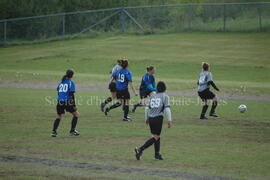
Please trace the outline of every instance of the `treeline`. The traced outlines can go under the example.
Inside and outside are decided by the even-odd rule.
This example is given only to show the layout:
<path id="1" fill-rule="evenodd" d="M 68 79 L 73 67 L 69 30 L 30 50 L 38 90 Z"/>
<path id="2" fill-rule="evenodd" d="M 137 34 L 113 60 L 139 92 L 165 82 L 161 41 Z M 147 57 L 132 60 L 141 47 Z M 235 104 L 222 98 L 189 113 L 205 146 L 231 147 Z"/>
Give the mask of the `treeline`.
<path id="1" fill-rule="evenodd" d="M 153 5 L 171 4 L 182 3 L 198 3 L 219 2 L 217 3 L 224 2 L 258 2 L 263 0 L 42 0 L 44 1 L 38 0 L 0 0 L 0 19 L 7 19 L 12 18 L 33 16 L 49 14 L 55 13 L 79 11 L 95 9 L 100 9 L 120 7 L 130 6 Z"/>

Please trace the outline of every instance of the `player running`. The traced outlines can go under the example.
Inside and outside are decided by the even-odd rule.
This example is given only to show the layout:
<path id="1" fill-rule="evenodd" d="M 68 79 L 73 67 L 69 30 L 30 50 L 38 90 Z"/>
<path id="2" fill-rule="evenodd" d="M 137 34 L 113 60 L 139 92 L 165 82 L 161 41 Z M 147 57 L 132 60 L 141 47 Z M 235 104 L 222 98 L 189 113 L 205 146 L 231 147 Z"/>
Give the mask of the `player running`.
<path id="1" fill-rule="evenodd" d="M 110 81 L 109 86 L 110 91 L 111 93 L 111 97 L 108 97 L 105 101 L 100 104 L 101 111 L 104 112 L 104 110 L 105 106 L 109 103 L 114 99 L 116 98 L 116 82 L 114 81 Z M 122 69 L 121 65 L 122 61 L 122 59 L 118 59 L 120 60 L 117 60 L 117 63 L 113 68 L 110 73 L 111 75 L 111 79 L 113 78 L 112 75 L 116 73 L 118 70 Z"/>
<path id="2" fill-rule="evenodd" d="M 65 111 L 70 112 L 73 116 L 72 120 L 71 125 L 70 135 L 75 136 L 77 136 L 81 134 L 79 132 L 75 130 L 77 124 L 78 118 L 78 114 L 75 102 L 75 96 L 74 94 L 76 91 L 75 83 L 71 80 L 74 74 L 74 71 L 69 69 L 63 77 L 57 88 L 58 94 L 58 102 L 56 107 L 57 113 L 56 118 L 53 125 L 53 129 L 51 134 L 52 138 L 57 136 L 57 129 L 62 118 L 63 114 L 65 114 Z"/>
<path id="3" fill-rule="evenodd" d="M 154 76 L 155 72 L 155 68 L 152 66 L 150 66 L 146 68 L 147 72 L 142 78 L 140 88 L 140 95 L 141 101 L 137 104 L 135 104 L 132 110 L 133 114 L 135 112 L 137 107 L 144 106 L 146 105 L 146 98 L 152 93 L 150 92 L 156 91 L 155 79 Z"/>
<path id="4" fill-rule="evenodd" d="M 210 84 L 215 90 L 219 91 L 219 90 L 213 81 L 211 72 L 209 72 L 210 68 L 210 65 L 207 63 L 203 62 L 202 65 L 202 71 L 199 75 L 199 79 L 197 83 L 198 87 L 198 94 L 199 96 L 202 100 L 204 104 L 202 108 L 202 113 L 201 111 L 200 119 L 207 119 L 207 117 L 205 115 L 207 111 L 208 107 L 208 99 L 213 100 L 212 105 L 209 116 L 215 117 L 219 117 L 218 116 L 215 112 L 218 102 L 217 101 L 217 96 L 211 91 L 210 90 Z"/>
<path id="5" fill-rule="evenodd" d="M 120 102 L 116 102 L 118 103 L 112 105 L 108 108 L 106 108 L 104 112 L 106 116 L 110 110 L 118 107 L 122 105 L 123 106 L 124 116 L 123 121 L 131 121 L 133 120 L 129 117 L 128 116 L 129 110 L 129 106 L 130 94 L 128 88 L 130 86 L 136 96 L 138 95 L 132 83 L 132 75 L 130 71 L 128 69 L 128 59 L 123 59 L 121 65 L 122 69 L 121 69 L 113 74 L 113 80 L 117 81 L 116 82 L 116 88 L 117 92 L 116 93 L 117 99 L 120 99 Z"/>
<path id="6" fill-rule="evenodd" d="M 145 108 L 145 120 L 146 124 L 150 126 L 152 137 L 146 141 L 144 145 L 139 148 L 135 147 L 135 155 L 137 160 L 141 160 L 140 159 L 144 150 L 154 144 L 155 154 L 155 159 L 158 160 L 163 160 L 163 159 L 160 153 L 160 136 L 162 128 L 164 111 L 166 112 L 168 121 L 168 128 L 171 128 L 172 124 L 170 105 L 169 98 L 167 94 L 165 94 L 166 88 L 166 86 L 164 82 L 158 82 L 157 87 L 157 93 L 152 93 L 148 104 Z"/>

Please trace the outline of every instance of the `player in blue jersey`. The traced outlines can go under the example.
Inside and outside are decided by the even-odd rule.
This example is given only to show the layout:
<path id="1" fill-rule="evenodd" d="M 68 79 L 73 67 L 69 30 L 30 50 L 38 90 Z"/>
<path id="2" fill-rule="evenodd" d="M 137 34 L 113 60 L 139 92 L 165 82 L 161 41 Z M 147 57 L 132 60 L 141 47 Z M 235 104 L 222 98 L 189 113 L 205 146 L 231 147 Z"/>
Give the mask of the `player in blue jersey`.
<path id="1" fill-rule="evenodd" d="M 78 136 L 79 132 L 75 130 L 77 124 L 78 118 L 78 114 L 75 102 L 75 98 L 74 93 L 76 92 L 76 88 L 74 82 L 71 80 L 74 74 L 74 70 L 67 70 L 65 75 L 63 76 L 61 81 L 57 87 L 58 96 L 56 109 L 57 111 L 56 119 L 55 119 L 51 136 L 56 138 L 57 134 L 57 129 L 61 120 L 62 117 L 65 112 L 65 111 L 70 112 L 73 116 L 72 120 L 71 125 L 70 135 L 74 136 Z"/>
<path id="2" fill-rule="evenodd" d="M 128 69 L 128 59 L 123 59 L 121 65 L 122 69 L 119 70 L 113 74 L 113 76 L 112 80 L 115 80 L 116 82 L 116 88 L 117 92 L 116 95 L 120 102 L 114 104 L 108 108 L 106 108 L 104 112 L 106 116 L 110 110 L 118 107 L 122 105 L 123 106 L 124 116 L 123 121 L 131 121 L 132 119 L 128 117 L 129 110 L 129 106 L 130 94 L 128 88 L 130 86 L 136 96 L 138 95 L 132 83 L 132 75 L 130 71 Z"/>
<path id="3" fill-rule="evenodd" d="M 140 88 L 140 95 L 141 101 L 137 104 L 134 105 L 132 110 L 133 114 L 135 112 L 137 107 L 144 106 L 146 105 L 146 98 L 154 91 L 156 91 L 156 85 L 154 76 L 155 72 L 155 68 L 152 66 L 150 66 L 146 68 L 147 72 L 142 78 Z"/>

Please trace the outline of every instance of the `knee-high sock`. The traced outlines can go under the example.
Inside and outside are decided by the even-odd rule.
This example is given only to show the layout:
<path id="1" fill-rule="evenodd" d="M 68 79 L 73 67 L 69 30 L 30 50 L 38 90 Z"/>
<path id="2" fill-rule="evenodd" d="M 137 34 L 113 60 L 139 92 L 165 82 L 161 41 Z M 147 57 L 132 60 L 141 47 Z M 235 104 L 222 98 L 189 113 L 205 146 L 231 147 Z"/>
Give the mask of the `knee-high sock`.
<path id="1" fill-rule="evenodd" d="M 70 132 L 73 132 L 75 129 L 77 124 L 78 118 L 79 117 L 73 117 L 71 124 L 71 128 Z"/>
<path id="2" fill-rule="evenodd" d="M 211 114 L 215 113 L 215 110 L 218 104 L 218 102 L 217 101 L 213 101 L 210 113 Z"/>
<path id="3" fill-rule="evenodd" d="M 111 102 L 112 100 L 111 96 L 110 98 L 109 96 L 104 102 L 104 104 L 107 104 Z"/>
<path id="4" fill-rule="evenodd" d="M 118 107 L 121 106 L 121 103 L 118 102 L 114 104 L 109 107 L 110 110 Z"/>
<path id="5" fill-rule="evenodd" d="M 134 105 L 134 108 L 136 108 L 144 105 L 140 104 L 142 103 L 138 103 Z"/>
<path id="6" fill-rule="evenodd" d="M 155 149 L 155 154 L 159 154 L 160 150 L 160 138 L 157 140 L 156 140 L 154 145 Z"/>
<path id="7" fill-rule="evenodd" d="M 60 123 L 60 120 L 62 120 L 58 118 L 56 119 L 55 119 L 53 127 L 53 131 L 56 131 Z"/>
<path id="8" fill-rule="evenodd" d="M 129 105 L 124 105 L 124 118 L 127 118 L 129 111 Z"/>
<path id="9" fill-rule="evenodd" d="M 204 116 L 205 116 L 205 114 L 208 108 L 208 105 L 204 105 L 202 108 L 201 117 Z"/>
<path id="10" fill-rule="evenodd" d="M 156 142 L 155 138 L 153 137 L 149 139 L 145 142 L 145 144 L 139 148 L 141 152 L 142 151 L 143 151 L 149 147 Z"/>

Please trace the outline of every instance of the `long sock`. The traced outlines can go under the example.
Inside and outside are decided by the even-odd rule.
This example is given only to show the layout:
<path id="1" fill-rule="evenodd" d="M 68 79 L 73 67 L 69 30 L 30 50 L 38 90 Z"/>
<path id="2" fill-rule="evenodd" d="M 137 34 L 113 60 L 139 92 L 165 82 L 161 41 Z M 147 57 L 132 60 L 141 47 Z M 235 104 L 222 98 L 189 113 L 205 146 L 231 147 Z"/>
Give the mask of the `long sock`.
<path id="1" fill-rule="evenodd" d="M 58 118 L 56 119 L 55 119 L 53 127 L 53 131 L 56 131 L 60 123 L 60 119 Z"/>
<path id="2" fill-rule="evenodd" d="M 121 106 L 121 103 L 118 102 L 114 104 L 109 107 L 110 110 L 118 107 Z"/>
<path id="3" fill-rule="evenodd" d="M 135 111 L 137 107 L 141 107 L 143 105 L 140 103 L 138 103 L 134 105 L 134 109 Z"/>
<path id="4" fill-rule="evenodd" d="M 129 105 L 124 105 L 124 118 L 127 118 L 128 117 L 129 109 Z"/>
<path id="5" fill-rule="evenodd" d="M 208 105 L 204 105 L 202 108 L 201 117 L 205 116 L 205 114 L 208 108 Z"/>
<path id="6" fill-rule="evenodd" d="M 104 102 L 104 104 L 107 104 L 111 102 L 112 100 L 111 96 L 110 98 L 109 96 Z"/>
<path id="7" fill-rule="evenodd" d="M 153 137 L 151 138 L 145 142 L 145 144 L 139 148 L 141 152 L 142 151 L 143 151 L 149 147 L 156 142 L 155 138 Z"/>
<path id="8" fill-rule="evenodd" d="M 79 117 L 73 117 L 71 125 L 71 129 L 70 132 L 73 132 L 75 129 L 77 124 L 78 118 Z"/>
<path id="9" fill-rule="evenodd" d="M 217 101 L 213 101 L 210 113 L 211 114 L 215 113 L 215 110 L 218 104 L 218 102 Z"/>
<path id="10" fill-rule="evenodd" d="M 154 145 L 155 149 L 155 154 L 159 154 L 160 152 L 160 137 L 158 140 L 157 139 Z"/>

